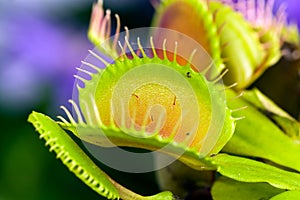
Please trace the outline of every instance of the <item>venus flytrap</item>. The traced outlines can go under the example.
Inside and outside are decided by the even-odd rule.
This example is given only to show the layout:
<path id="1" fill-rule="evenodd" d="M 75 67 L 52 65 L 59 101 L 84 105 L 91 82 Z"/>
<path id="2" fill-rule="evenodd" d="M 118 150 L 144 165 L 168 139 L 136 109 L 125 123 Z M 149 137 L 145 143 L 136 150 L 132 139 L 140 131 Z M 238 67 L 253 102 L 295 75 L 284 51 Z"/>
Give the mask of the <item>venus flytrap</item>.
<path id="1" fill-rule="evenodd" d="M 134 43 L 134 39 L 130 40 L 125 36 L 124 44 L 115 50 L 122 52 L 113 63 L 109 63 L 92 51 L 91 56 L 95 57 L 105 64 L 106 68 L 94 74 L 89 74 L 92 78 L 77 77 L 84 83 L 84 87 L 78 87 L 79 97 L 79 106 L 71 100 L 79 122 L 75 121 L 70 112 L 65 109 L 69 120 L 62 119 L 61 125 L 72 132 L 83 140 L 101 146 L 111 145 L 143 148 L 154 151 L 158 150 L 173 156 L 182 155 L 177 158 L 195 169 L 202 169 L 205 165 L 201 159 L 206 156 L 218 153 L 230 138 L 234 130 L 235 120 L 231 115 L 231 110 L 226 107 L 223 86 L 215 81 L 208 81 L 203 74 L 193 71 L 190 66 L 194 64 L 189 62 L 184 66 L 179 65 L 174 58 L 172 62 L 167 56 L 167 52 L 172 51 L 164 46 L 161 50 L 165 58 L 161 59 L 157 55 L 157 50 L 152 38 L 145 38 L 150 42 L 150 47 L 143 47 L 139 39 L 135 40 L 138 48 L 134 50 L 130 43 Z M 180 43 L 178 49 L 172 53 L 174 57 L 180 56 Z M 202 54 L 200 48 L 195 56 Z M 123 51 L 126 45 L 128 52 Z M 136 35 L 134 30 L 129 33 Z M 160 29 L 159 31 L 169 32 L 166 30 Z M 145 53 L 150 48 L 150 54 Z M 184 42 L 189 43 L 187 37 Z M 157 31 L 155 28 L 150 31 Z M 170 31 L 169 36 L 174 31 Z M 180 59 L 185 59 L 182 55 Z M 94 65 L 89 62 L 89 66 Z M 167 40 L 162 41 L 166 44 Z M 162 46 L 157 42 L 156 45 Z M 114 50 L 110 48 L 109 52 Z M 118 37 L 122 36 L 121 32 Z"/>
<path id="2" fill-rule="evenodd" d="M 73 107 L 73 113 L 62 106 L 68 118 L 59 117 L 60 122 L 55 122 L 45 115 L 33 112 L 28 119 L 35 127 L 50 148 L 72 172 L 92 189 L 108 199 L 140 200 L 147 199 L 176 199 L 171 192 L 163 192 L 153 196 L 143 197 L 123 187 L 102 171 L 77 145 L 64 130 L 68 130 L 84 141 L 103 147 L 116 147 L 121 146 L 145 149 L 155 152 L 159 151 L 181 161 L 186 165 L 197 170 L 210 170 L 215 171 L 242 184 L 252 183 L 254 188 L 267 187 L 269 194 L 259 194 L 259 196 L 270 198 L 286 190 L 290 191 L 279 195 L 293 197 L 297 196 L 300 189 L 300 173 L 284 170 L 281 166 L 299 171 L 300 147 L 297 143 L 299 132 L 298 122 L 278 108 L 258 91 L 248 92 L 242 97 L 230 88 L 236 85 L 224 87 L 221 80 L 226 73 L 225 67 L 238 72 L 238 63 L 248 63 L 250 67 L 242 68 L 242 73 L 249 75 L 250 79 L 245 76 L 240 80 L 239 73 L 231 77 L 231 81 L 240 83 L 239 89 L 243 88 L 255 79 L 254 73 L 262 63 L 268 63 L 263 68 L 276 61 L 278 54 L 276 45 L 264 50 L 263 43 L 270 41 L 277 44 L 278 37 L 274 38 L 267 33 L 261 34 L 234 9 L 220 2 L 167 0 L 157 7 L 158 14 L 153 22 L 172 29 L 178 27 L 178 23 L 185 25 L 182 31 L 192 35 L 192 39 L 178 32 L 160 28 L 129 30 L 125 27 L 126 33 L 120 33 L 120 19 L 116 14 L 117 24 L 115 36 L 110 37 L 111 32 L 110 11 L 104 12 L 101 1 L 94 5 L 88 37 L 97 47 L 86 59 L 76 75 L 77 81 L 78 99 L 69 100 Z M 231 182 L 220 179 L 213 186 L 212 195 L 217 200 L 225 200 L 220 193 L 227 192 L 217 184 L 221 183 L 227 187 Z M 197 24 L 197 21 L 183 23 L 181 18 L 186 15 L 196 16 L 200 23 L 200 37 L 190 25 Z M 232 60 L 231 64 L 223 65 L 224 55 L 232 55 L 232 50 L 237 56 L 237 61 Z M 251 159 L 243 157 L 260 158 L 274 162 L 276 166 Z M 168 24 L 168 16 L 174 16 L 174 23 Z M 177 19 L 172 13 L 173 9 L 177 10 L 180 14 Z M 238 35 L 246 40 L 233 41 Z M 228 46 L 224 47 L 226 35 L 229 41 Z M 267 118 L 266 113 L 271 113 L 271 119 Z M 202 44 L 207 54 L 197 42 Z M 191 14 L 189 8 L 195 8 Z M 262 181 L 270 185 L 261 185 Z M 238 194 L 244 194 L 241 190 Z"/>
<path id="3" fill-rule="evenodd" d="M 72 172 L 80 179 L 92 189 L 101 195 L 109 199 L 120 199 L 151 200 L 170 200 L 174 199 L 172 194 L 169 192 L 163 192 L 153 196 L 145 197 L 139 195 L 123 187 L 112 179 L 99 168 L 71 138 L 57 123 L 50 118 L 40 113 L 32 112 L 29 117 L 28 121 L 33 124 L 36 129 L 40 134 L 40 138 L 46 140 L 46 146 L 49 146 L 50 151 L 54 151 L 57 155 L 56 158 L 60 159 L 67 168 Z"/>
<path id="4" fill-rule="evenodd" d="M 191 37 L 204 46 L 207 51 L 217 62 L 224 62 L 225 66 L 220 64 L 219 70 L 229 68 L 229 73 L 224 77 L 225 83 L 230 84 L 237 82 L 236 89 L 240 90 L 246 88 L 258 78 L 266 69 L 270 67 L 278 61 L 282 55 L 281 48 L 283 43 L 289 41 L 293 43 L 299 41 L 299 35 L 297 30 L 294 26 L 287 23 L 284 5 L 281 5 L 278 9 L 274 11 L 274 0 L 263 1 L 255 0 L 241 0 L 235 1 L 231 0 L 227 1 L 215 0 L 186 1 L 180 0 L 162 0 L 160 5 L 157 7 L 152 25 L 177 30 Z M 183 18 L 189 20 L 182 20 Z"/>

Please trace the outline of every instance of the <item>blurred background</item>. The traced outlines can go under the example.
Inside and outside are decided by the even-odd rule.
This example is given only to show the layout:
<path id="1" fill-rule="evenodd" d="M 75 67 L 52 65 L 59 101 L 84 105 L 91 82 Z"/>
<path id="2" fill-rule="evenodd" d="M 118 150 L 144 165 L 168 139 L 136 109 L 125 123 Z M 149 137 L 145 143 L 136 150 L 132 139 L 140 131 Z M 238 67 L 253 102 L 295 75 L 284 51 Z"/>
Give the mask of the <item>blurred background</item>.
<path id="1" fill-rule="evenodd" d="M 45 113 L 54 118 L 62 113 L 58 106 L 67 104 L 67 100 L 72 97 L 73 77 L 76 72 L 75 67 L 80 67 L 80 61 L 84 59 L 89 49 L 93 49 L 93 46 L 86 37 L 93 0 L 1 0 L 0 5 L 0 123 L 1 127 L 0 134 L 0 200 L 54 200 L 102 199 L 98 195 L 78 180 L 60 161 L 55 159 L 55 155 L 48 152 L 48 148 L 44 148 L 44 141 L 38 139 L 38 135 L 27 121 L 27 117 L 32 110 Z M 122 23 L 130 28 L 149 26 L 153 12 L 153 8 L 148 0 L 104 0 L 104 7 L 111 9 L 113 13 L 119 13 Z M 139 188 L 139 183 L 144 182 L 144 177 L 136 175 L 118 174 L 121 183 L 127 183 L 132 189 L 137 190 L 141 193 L 147 194 L 157 190 L 154 179 L 147 179 L 153 186 L 146 188 Z M 300 21 L 300 6 L 298 0 L 286 0 L 291 21 Z M 299 63 L 288 62 L 288 65 L 295 65 L 299 70 Z M 299 99 L 297 97 L 294 103 L 300 105 Z M 296 85 L 299 90 L 299 80 Z M 281 101 L 282 105 L 289 104 Z M 264 90 L 269 91 L 268 86 Z M 296 77 L 300 76 L 293 72 Z"/>

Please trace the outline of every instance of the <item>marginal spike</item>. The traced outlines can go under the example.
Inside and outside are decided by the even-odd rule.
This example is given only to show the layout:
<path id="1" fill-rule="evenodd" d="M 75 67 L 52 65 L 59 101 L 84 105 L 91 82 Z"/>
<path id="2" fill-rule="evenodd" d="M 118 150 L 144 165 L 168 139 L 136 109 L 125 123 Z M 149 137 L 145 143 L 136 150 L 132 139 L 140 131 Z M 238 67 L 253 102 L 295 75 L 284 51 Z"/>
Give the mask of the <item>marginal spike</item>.
<path id="1" fill-rule="evenodd" d="M 58 152 L 56 157 L 57 159 L 63 156 L 65 153 L 64 151 L 59 151 L 61 152 Z"/>
<path id="2" fill-rule="evenodd" d="M 63 123 L 68 126 L 72 125 L 66 120 L 66 119 L 61 116 L 57 116 L 57 118 L 61 120 L 62 122 Z"/>
<path id="3" fill-rule="evenodd" d="M 232 98 L 230 98 L 231 101 L 234 100 L 238 99 L 244 95 L 244 91 L 241 92 L 236 96 Z"/>
<path id="4" fill-rule="evenodd" d="M 76 122 L 69 111 L 68 110 L 65 106 L 60 106 L 60 107 L 66 114 L 70 121 L 72 125 L 76 126 L 77 123 Z"/>
<path id="5" fill-rule="evenodd" d="M 78 91 L 84 88 L 84 85 L 82 88 L 78 83 L 75 85 Z"/>
<path id="6" fill-rule="evenodd" d="M 82 64 L 90 67 L 98 72 L 101 72 L 101 69 L 94 65 L 85 61 L 81 61 Z"/>
<path id="7" fill-rule="evenodd" d="M 146 55 L 144 50 L 140 42 L 140 38 L 138 37 L 137 36 L 137 41 L 139 49 L 143 56 L 144 58 L 148 55 Z"/>
<path id="8" fill-rule="evenodd" d="M 152 51 L 154 57 L 157 57 L 157 53 L 156 53 L 154 44 L 152 35 L 150 38 L 150 43 Z"/>
<path id="9" fill-rule="evenodd" d="M 212 61 L 209 66 L 208 66 L 203 70 L 200 72 L 204 75 L 208 75 L 207 74 L 209 71 L 214 65 L 214 61 Z"/>
<path id="10" fill-rule="evenodd" d="M 45 146 L 51 145 L 50 144 L 57 141 L 57 138 L 50 138 L 46 141 Z"/>
<path id="11" fill-rule="evenodd" d="M 54 144 L 53 146 L 52 144 L 49 150 L 51 152 L 56 149 L 57 149 L 57 146 L 59 149 L 59 145 L 58 144 Z"/>
<path id="12" fill-rule="evenodd" d="M 100 31 L 101 24 L 103 17 L 103 6 L 102 8 L 103 2 L 99 0 L 98 2 L 93 5 L 92 11 L 92 15 L 90 21 L 90 28 L 93 32 L 95 34 L 98 36 Z"/>
<path id="13" fill-rule="evenodd" d="M 103 20 L 100 25 L 100 29 L 98 35 L 99 38 L 103 38 L 104 40 L 106 38 L 106 34 L 107 30 L 106 31 L 108 21 L 110 21 L 110 11 L 108 10 L 106 10 L 106 13 L 104 18 L 103 19 Z"/>
<path id="14" fill-rule="evenodd" d="M 45 132 L 41 134 L 40 133 L 39 139 L 41 139 L 45 138 L 45 141 L 47 139 L 46 136 L 49 136 L 49 132 Z"/>
<path id="15" fill-rule="evenodd" d="M 245 106 L 238 108 L 230 110 L 233 112 L 236 112 L 247 109 L 248 107 L 249 106 Z"/>
<path id="16" fill-rule="evenodd" d="M 82 77 L 77 75 L 73 75 L 75 78 L 83 82 L 84 83 L 86 83 L 87 80 Z"/>
<path id="17" fill-rule="evenodd" d="M 138 57 L 137 56 L 132 47 L 131 44 L 130 44 L 128 39 L 126 35 L 125 38 L 125 42 L 128 47 L 130 51 L 132 56 L 134 57 Z"/>
<path id="18" fill-rule="evenodd" d="M 118 45 L 121 50 L 121 56 L 126 56 L 126 53 L 120 41 L 118 41 Z"/>
<path id="19" fill-rule="evenodd" d="M 197 51 L 197 49 L 194 49 L 191 54 L 188 61 L 188 63 L 191 67 L 192 64 L 191 64 L 194 57 Z"/>
<path id="20" fill-rule="evenodd" d="M 164 59 L 168 59 L 166 49 L 166 37 L 163 41 L 163 53 Z"/>
<path id="21" fill-rule="evenodd" d="M 77 116 L 77 117 L 79 124 L 80 124 L 84 123 L 80 110 L 78 106 L 74 101 L 75 100 L 69 99 L 69 101 L 68 102 L 72 105 Z"/>
<path id="22" fill-rule="evenodd" d="M 107 9 L 109 10 L 106 10 L 107 25 L 107 30 L 106 31 L 105 38 L 109 38 L 111 33 L 111 10 Z"/>
<path id="23" fill-rule="evenodd" d="M 89 53 L 93 55 L 93 56 L 99 60 L 104 64 L 105 64 L 106 66 L 110 64 L 102 58 L 94 52 L 92 50 L 88 50 Z"/>
<path id="24" fill-rule="evenodd" d="M 92 73 L 91 72 L 81 68 L 77 67 L 76 68 L 77 70 L 81 72 L 86 73 L 86 74 L 91 76 L 94 74 Z"/>
<path id="25" fill-rule="evenodd" d="M 226 72 L 227 74 L 229 70 L 227 69 L 225 69 L 216 79 L 212 81 L 214 84 L 221 80 L 226 74 Z"/>
<path id="26" fill-rule="evenodd" d="M 233 119 L 236 121 L 242 120 L 246 118 L 247 117 L 244 116 L 235 118 Z"/>
<path id="27" fill-rule="evenodd" d="M 226 90 L 227 90 L 237 86 L 239 84 L 236 82 L 232 84 L 223 88 Z"/>
<path id="28" fill-rule="evenodd" d="M 120 29 L 121 25 L 120 18 L 118 14 L 115 14 L 116 21 L 117 25 L 116 23 L 116 29 L 114 37 L 113 46 L 112 45 L 113 50 L 116 50 L 117 43 L 119 39 Z"/>
<path id="29" fill-rule="evenodd" d="M 127 36 L 127 38 L 131 37 L 129 35 L 129 30 L 127 26 L 124 26 L 125 32 L 126 32 L 125 39 Z M 126 42 L 124 45 L 124 52 L 126 52 L 127 46 Z"/>
<path id="30" fill-rule="evenodd" d="M 174 51 L 173 61 L 176 62 L 177 57 L 178 43 L 176 40 L 174 43 L 175 44 Z"/>

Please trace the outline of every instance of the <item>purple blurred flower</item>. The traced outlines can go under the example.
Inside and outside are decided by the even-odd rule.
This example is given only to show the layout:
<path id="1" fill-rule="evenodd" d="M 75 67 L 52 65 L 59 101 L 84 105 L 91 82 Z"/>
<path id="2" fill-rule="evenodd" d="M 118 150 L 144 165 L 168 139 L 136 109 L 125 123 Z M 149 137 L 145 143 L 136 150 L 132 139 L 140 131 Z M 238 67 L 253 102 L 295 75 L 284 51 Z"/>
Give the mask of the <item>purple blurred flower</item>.
<path id="1" fill-rule="evenodd" d="M 277 5 L 277 8 L 280 3 L 285 3 L 287 7 L 286 13 L 287 12 L 288 21 L 292 23 L 297 23 L 297 24 L 300 29 L 300 7 L 299 0 L 275 0 L 275 5 Z"/>
<path id="2" fill-rule="evenodd" d="M 69 98 L 72 98 L 72 91 L 74 79 L 72 75 L 76 73 L 75 67 L 80 66 L 80 60 L 84 59 L 87 54 L 87 50 L 93 47 L 86 39 L 86 30 L 73 30 L 51 23 L 40 15 L 20 13 L 11 15 L 2 16 L 0 26 L 1 30 L 5 30 L 0 39 L 1 52 L 0 83 L 0 106 L 8 110 L 16 110 L 16 111 L 33 108 L 33 106 L 49 93 L 53 94 L 50 98 L 54 103 L 53 107 L 57 107 L 58 104 L 65 104 Z"/>

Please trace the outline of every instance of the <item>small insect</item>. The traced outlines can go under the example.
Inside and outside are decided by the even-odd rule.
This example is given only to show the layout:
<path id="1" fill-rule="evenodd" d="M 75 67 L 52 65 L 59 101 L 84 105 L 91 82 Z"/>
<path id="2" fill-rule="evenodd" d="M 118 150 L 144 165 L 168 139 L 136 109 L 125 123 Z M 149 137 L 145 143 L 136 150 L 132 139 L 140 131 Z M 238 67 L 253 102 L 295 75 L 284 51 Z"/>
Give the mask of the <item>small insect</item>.
<path id="1" fill-rule="evenodd" d="M 188 78 L 191 78 L 191 72 L 187 72 L 186 74 Z"/>

